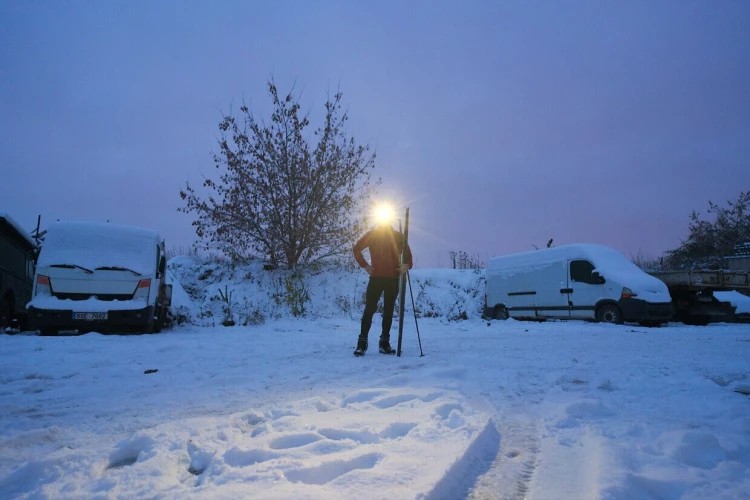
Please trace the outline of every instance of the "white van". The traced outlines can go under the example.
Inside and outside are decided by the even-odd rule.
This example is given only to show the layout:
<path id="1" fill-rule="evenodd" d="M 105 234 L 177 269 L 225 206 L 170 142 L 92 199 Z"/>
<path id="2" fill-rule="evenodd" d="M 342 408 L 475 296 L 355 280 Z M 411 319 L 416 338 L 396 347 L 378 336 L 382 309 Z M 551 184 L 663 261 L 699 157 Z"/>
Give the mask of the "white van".
<path id="1" fill-rule="evenodd" d="M 159 234 L 149 229 L 105 223 L 85 222 L 53 222 L 49 227 L 37 261 L 32 299 L 27 306 L 32 330 L 41 330 L 43 335 L 53 335 L 61 330 L 98 331 L 121 331 L 158 332 L 164 324 L 171 301 L 171 285 L 166 284 L 166 260 L 164 243 Z"/>
<path id="2" fill-rule="evenodd" d="M 606 246 L 587 244 L 574 244 L 493 258 L 488 261 L 486 273 L 484 317 L 498 319 L 516 318 L 521 319 L 584 319 L 618 324 L 628 320 L 646 324 L 660 324 L 669 321 L 675 312 L 669 291 L 664 282 L 644 272 L 619 252 Z"/>

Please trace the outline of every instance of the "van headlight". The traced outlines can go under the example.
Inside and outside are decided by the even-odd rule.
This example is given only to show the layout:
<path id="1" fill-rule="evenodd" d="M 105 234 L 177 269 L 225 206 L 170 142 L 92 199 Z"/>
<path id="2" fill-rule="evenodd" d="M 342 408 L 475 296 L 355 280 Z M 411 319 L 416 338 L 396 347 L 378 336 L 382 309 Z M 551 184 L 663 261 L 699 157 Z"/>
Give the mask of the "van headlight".
<path id="1" fill-rule="evenodd" d="M 149 279 L 143 279 L 139 281 L 139 282 L 134 295 L 133 299 L 142 299 L 147 302 L 148 302 L 150 292 L 151 280 Z"/>
<path id="2" fill-rule="evenodd" d="M 43 275 L 38 275 L 37 278 L 35 295 L 40 296 L 51 296 L 51 290 L 50 277 Z"/>

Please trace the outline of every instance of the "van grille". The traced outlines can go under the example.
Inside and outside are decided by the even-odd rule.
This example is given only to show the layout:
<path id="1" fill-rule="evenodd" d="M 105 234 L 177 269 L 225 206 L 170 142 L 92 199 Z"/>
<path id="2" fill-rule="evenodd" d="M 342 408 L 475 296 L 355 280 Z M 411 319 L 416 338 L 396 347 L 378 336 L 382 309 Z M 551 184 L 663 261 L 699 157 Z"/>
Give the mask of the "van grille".
<path id="1" fill-rule="evenodd" d="M 84 293 L 64 293 L 54 292 L 52 295 L 59 299 L 64 300 L 68 299 L 78 301 L 87 300 L 91 298 L 95 298 L 102 301 L 111 301 L 115 300 L 122 301 L 133 300 L 133 294 L 96 294 L 96 295 Z"/>

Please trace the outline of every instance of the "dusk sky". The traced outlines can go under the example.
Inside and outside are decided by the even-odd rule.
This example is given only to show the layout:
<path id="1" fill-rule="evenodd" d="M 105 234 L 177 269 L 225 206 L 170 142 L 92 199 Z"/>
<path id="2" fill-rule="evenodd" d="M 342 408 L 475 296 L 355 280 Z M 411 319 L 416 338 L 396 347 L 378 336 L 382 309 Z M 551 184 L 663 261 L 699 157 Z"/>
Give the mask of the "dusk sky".
<path id="1" fill-rule="evenodd" d="M 166 239 L 168 248 L 189 246 L 195 238 L 190 215 L 178 213 L 180 187 L 214 172 L 212 157 L 222 113 L 247 101 L 258 117 L 271 114 L 265 82 L 272 76 L 284 93 L 295 83 L 302 92 L 301 103 L 319 117 L 328 90 L 340 86 L 350 117 L 349 130 L 359 142 L 372 144 L 378 154 L 374 175 L 384 179 L 379 195 L 411 206 L 411 242 L 417 267 L 447 266 L 450 249 L 489 257 L 544 246 L 550 237 L 558 244 L 584 242 L 611 245 L 629 256 L 640 251 L 655 256 L 685 239 L 692 209 L 705 213 L 709 200 L 723 204 L 750 188 L 750 0 L 470 2 L 358 1 L 199 2 L 195 1 L 4 1 L 0 3 L 0 207 L 30 231 L 41 213 L 43 228 L 53 219 L 106 221 L 156 228 Z"/>

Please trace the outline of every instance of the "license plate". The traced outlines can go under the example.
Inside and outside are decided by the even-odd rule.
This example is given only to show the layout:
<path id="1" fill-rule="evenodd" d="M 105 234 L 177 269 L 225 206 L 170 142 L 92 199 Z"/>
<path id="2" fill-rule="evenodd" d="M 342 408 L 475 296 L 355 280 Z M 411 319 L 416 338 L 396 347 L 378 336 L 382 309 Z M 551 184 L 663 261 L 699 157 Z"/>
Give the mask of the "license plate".
<path id="1" fill-rule="evenodd" d="M 108 320 L 108 313 L 105 312 L 101 313 L 73 312 L 73 319 L 76 320 L 94 321 L 99 320 Z"/>

